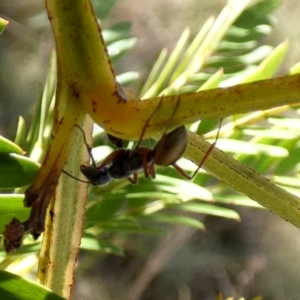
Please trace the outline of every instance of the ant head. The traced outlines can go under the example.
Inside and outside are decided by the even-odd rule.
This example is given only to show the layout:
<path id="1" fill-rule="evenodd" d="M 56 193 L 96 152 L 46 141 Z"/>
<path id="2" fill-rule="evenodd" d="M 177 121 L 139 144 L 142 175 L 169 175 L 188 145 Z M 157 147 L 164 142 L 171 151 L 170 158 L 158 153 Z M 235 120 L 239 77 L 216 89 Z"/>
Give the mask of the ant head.
<path id="1" fill-rule="evenodd" d="M 100 169 L 98 169 L 93 166 L 89 166 L 81 165 L 80 168 L 81 171 L 84 175 L 90 182 L 91 184 L 96 185 L 104 185 L 110 182 L 111 180 L 111 178 L 108 173 L 108 168 L 106 167 L 104 167 Z"/>

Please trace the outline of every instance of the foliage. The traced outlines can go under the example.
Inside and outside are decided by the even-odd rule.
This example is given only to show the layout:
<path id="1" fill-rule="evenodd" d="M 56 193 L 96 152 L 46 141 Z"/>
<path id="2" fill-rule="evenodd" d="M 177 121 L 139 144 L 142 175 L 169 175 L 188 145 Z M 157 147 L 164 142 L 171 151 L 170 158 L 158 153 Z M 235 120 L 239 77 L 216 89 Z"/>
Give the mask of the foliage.
<path id="1" fill-rule="evenodd" d="M 16 275 L 0 270 L 0 289 L 1 297 L 4 299 L 17 300 L 17 299 L 21 300 L 25 300 L 32 299 L 34 294 L 35 299 L 63 300 L 64 298 L 50 291 L 44 287 L 33 282 L 25 279 L 23 279 Z"/>
<path id="2" fill-rule="evenodd" d="M 0 35 L 4 30 L 6 26 L 7 26 L 9 22 L 6 20 L 2 18 L 0 18 Z"/>
<path id="3" fill-rule="evenodd" d="M 222 14 L 215 20 L 209 19 L 193 40 L 188 29 L 184 31 L 174 50 L 169 55 L 166 49 L 161 52 L 141 92 L 141 97 L 146 98 L 166 94 L 178 94 L 248 82 L 272 77 L 280 66 L 289 45 L 286 41 L 274 48 L 269 45 L 261 45 L 261 39 L 271 32 L 272 25 L 270 14 L 279 2 L 271 0 L 265 0 L 245 10 L 233 24 L 234 16 L 229 17 Z M 239 220 L 239 216 L 229 204 L 261 207 L 246 197 L 234 193 L 226 186 L 213 180 L 205 173 L 201 172 L 189 183 L 171 168 L 158 168 L 156 179 L 152 181 L 140 175 L 138 186 L 133 186 L 126 180 L 115 181 L 106 186 L 90 188 L 82 245 L 83 249 L 123 255 L 123 248 L 113 243 L 110 238 L 112 234 L 150 234 L 159 235 L 164 233 L 158 223 L 169 224 L 177 223 L 192 226 L 201 230 L 205 228 L 204 224 L 193 217 L 195 213 Z M 271 176 L 279 184 L 289 191 L 296 193 L 299 156 L 299 112 L 298 108 L 282 107 L 263 112 L 235 116 L 224 120 L 217 146 L 236 157 L 240 161 L 250 166 L 263 175 Z M 0 187 L 3 192 L 0 198 L 1 229 L 13 215 L 23 220 L 29 210 L 20 206 L 21 196 L 12 191 L 14 187 L 19 194 L 23 192 L 22 187 L 30 183 L 50 141 L 56 78 L 55 59 L 53 55 L 44 91 L 38 96 L 34 117 L 28 131 L 24 120 L 20 118 L 15 144 L 1 137 L 0 144 L 0 162 L 1 170 L 6 170 L 0 176 Z M 131 23 L 123 22 L 103 31 L 104 36 L 111 59 L 115 63 L 134 46 L 136 39 L 130 35 Z M 99 162 L 114 148 L 106 146 L 105 132 L 95 124 L 93 155 Z M 211 120 L 189 125 L 190 129 L 198 134 L 205 135 L 214 141 L 219 120 Z M 121 85 L 128 85 L 139 77 L 135 72 L 128 72 L 117 77 Z M 38 249 L 33 246 L 26 246 L 16 252 L 16 255 L 30 254 Z M 196 166 L 191 167 L 187 161 L 181 160 L 181 166 L 187 171 L 191 171 Z M 11 258 L 4 258 L 3 252 L 2 269 L 8 265 Z M 26 238 L 25 245 L 31 245 L 32 241 Z M 23 280 L 19 279 L 18 286 L 23 284 Z M 109 5 L 104 11 L 110 11 Z"/>

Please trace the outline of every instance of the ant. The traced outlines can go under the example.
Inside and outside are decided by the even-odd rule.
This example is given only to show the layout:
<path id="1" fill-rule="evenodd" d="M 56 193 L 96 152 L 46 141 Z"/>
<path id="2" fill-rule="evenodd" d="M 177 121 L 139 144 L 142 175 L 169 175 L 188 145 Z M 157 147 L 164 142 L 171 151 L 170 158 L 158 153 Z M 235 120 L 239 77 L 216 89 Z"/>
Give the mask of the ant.
<path id="1" fill-rule="evenodd" d="M 123 148 L 116 150 L 106 157 L 101 164 L 97 166 L 92 154 L 91 149 L 86 140 L 84 132 L 80 126 L 76 125 L 82 132 L 84 141 L 93 164 L 88 166 L 84 165 L 80 165 L 80 170 L 89 181 L 81 180 L 64 171 L 63 172 L 75 179 L 86 183 L 90 183 L 94 185 L 104 185 L 108 183 L 113 179 L 120 179 L 127 178 L 131 183 L 136 184 L 138 180 L 138 174 L 137 172 L 143 169 L 145 176 L 155 178 L 155 165 L 162 166 L 167 166 L 171 165 L 184 177 L 191 180 L 197 173 L 215 146 L 218 136 L 205 155 L 192 175 L 188 175 L 183 169 L 176 164 L 176 161 L 184 154 L 188 141 L 187 132 L 185 126 L 181 126 L 168 133 L 164 133 L 153 149 L 149 147 L 140 147 L 143 138 L 151 118 L 159 108 L 161 101 L 160 101 L 157 107 L 144 125 L 137 145 L 134 149 L 125 149 Z M 180 97 L 179 97 L 173 111 L 168 125 L 165 132 L 167 132 L 171 121 L 180 103 Z"/>

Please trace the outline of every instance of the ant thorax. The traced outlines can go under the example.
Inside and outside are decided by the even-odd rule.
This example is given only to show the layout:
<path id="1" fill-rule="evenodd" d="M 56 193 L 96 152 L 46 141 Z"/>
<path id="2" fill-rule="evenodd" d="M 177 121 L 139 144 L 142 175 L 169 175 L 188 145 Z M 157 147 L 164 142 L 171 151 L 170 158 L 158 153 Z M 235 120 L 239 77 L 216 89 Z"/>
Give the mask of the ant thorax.
<path id="1" fill-rule="evenodd" d="M 153 158 L 153 153 L 152 149 L 148 148 L 140 148 L 132 150 L 126 149 L 120 149 L 117 155 L 113 159 L 111 164 L 108 168 L 108 173 L 112 178 L 119 179 L 126 178 L 130 176 L 134 172 L 139 171 L 143 169 L 144 165 L 148 165 L 152 162 Z"/>

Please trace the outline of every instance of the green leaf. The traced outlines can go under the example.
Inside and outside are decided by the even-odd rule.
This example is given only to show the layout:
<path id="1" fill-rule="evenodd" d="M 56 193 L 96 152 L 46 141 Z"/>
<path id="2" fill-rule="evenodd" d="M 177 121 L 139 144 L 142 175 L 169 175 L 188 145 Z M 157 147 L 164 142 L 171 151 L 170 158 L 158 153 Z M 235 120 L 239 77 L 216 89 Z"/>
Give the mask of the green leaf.
<path id="1" fill-rule="evenodd" d="M 19 116 L 18 126 L 17 128 L 15 140 L 14 142 L 21 147 L 25 145 L 26 139 L 26 126 L 25 119 L 23 117 Z"/>
<path id="2" fill-rule="evenodd" d="M 125 21 L 127 22 L 121 22 L 114 25 L 107 29 L 104 29 L 102 32 L 103 37 L 107 46 L 113 43 L 114 42 L 121 40 L 130 36 L 130 31 L 133 23 Z"/>
<path id="3" fill-rule="evenodd" d="M 151 97 L 151 95 L 157 95 L 159 92 L 157 82 L 158 75 L 166 62 L 168 53 L 167 49 L 163 49 L 159 55 L 155 63 L 154 64 L 152 69 L 144 85 L 140 94 L 142 98 Z"/>
<path id="4" fill-rule="evenodd" d="M 251 155 L 264 154 L 269 155 L 273 157 L 287 157 L 289 152 L 285 149 L 281 147 L 259 143 L 259 144 L 247 142 L 231 139 L 221 139 L 216 143 L 218 143 L 218 147 L 224 151 L 234 153 L 236 153 L 236 149 L 238 149 L 238 153 L 240 154 Z"/>
<path id="5" fill-rule="evenodd" d="M 33 238 L 30 236 L 28 236 L 24 238 L 23 242 L 27 243 L 27 237 L 31 244 L 23 244 L 22 247 L 21 247 L 12 253 L 9 254 L 9 258 L 12 258 L 13 256 L 18 257 L 23 254 L 28 254 L 39 253 L 39 252 L 41 248 L 41 239 L 38 240 L 33 242 Z M 4 251 L 0 251 L 0 258 L 7 258 L 7 253 L 3 250 Z"/>
<path id="6" fill-rule="evenodd" d="M 285 174 L 292 171 L 293 173 L 296 165 L 297 167 L 299 163 L 300 152 L 300 148 L 298 147 L 295 148 L 290 150 L 289 151 L 289 156 L 285 157 L 279 164 L 276 171 L 277 174 Z M 298 184 L 299 186 L 299 182 L 297 177 Z"/>
<path id="7" fill-rule="evenodd" d="M 283 176 L 273 176 L 272 179 L 275 182 L 279 184 L 284 186 L 288 186 L 296 188 L 300 187 L 299 186 L 299 177 Z"/>
<path id="8" fill-rule="evenodd" d="M 239 214 L 236 212 L 230 209 L 225 208 L 214 205 L 198 203 L 182 203 L 178 204 L 171 204 L 167 206 L 171 208 L 176 208 L 180 210 L 189 211 L 196 213 L 199 213 L 211 215 L 226 218 L 233 219 L 239 221 L 240 219 Z"/>
<path id="9" fill-rule="evenodd" d="M 293 67 L 291 67 L 289 71 L 289 75 L 292 75 L 300 73 L 300 62 L 296 63 Z"/>
<path id="10" fill-rule="evenodd" d="M 23 204 L 24 195 L 22 194 L 0 194 L 0 232 L 3 232 L 5 225 L 6 225 L 10 222 L 12 218 L 16 217 L 20 220 L 25 220 L 28 218 L 29 214 L 29 209 L 24 207 Z"/>
<path id="11" fill-rule="evenodd" d="M 0 271 L 0 299 L 15 300 L 27 300 L 32 299 L 37 300 L 41 300 L 45 299 L 50 300 L 61 300 L 66 299 L 56 294 L 43 286 L 33 282 L 11 273 L 1 270 Z"/>
<path id="12" fill-rule="evenodd" d="M 109 219 L 116 215 L 116 213 L 120 210 L 126 200 L 121 197 L 118 197 L 114 199 L 108 198 L 103 199 L 102 201 L 91 205 L 86 214 L 86 225 L 90 224 L 90 223 L 102 221 Z"/>
<path id="13" fill-rule="evenodd" d="M 208 59 L 207 62 L 207 67 L 211 67 L 212 68 L 222 66 L 225 68 L 235 67 L 237 68 L 240 64 L 239 68 L 243 68 L 247 65 L 249 65 L 257 63 L 263 59 L 272 52 L 272 47 L 270 46 L 265 45 L 258 48 L 257 48 L 251 52 L 243 55 L 237 56 L 228 57 L 222 56 L 214 56 Z"/>
<path id="14" fill-rule="evenodd" d="M 116 76 L 117 81 L 124 87 L 126 87 L 133 83 L 135 81 L 139 78 L 139 73 L 137 72 L 131 71 L 133 72 L 128 72 L 120 74 Z"/>
<path id="15" fill-rule="evenodd" d="M 92 2 L 98 18 L 102 20 L 107 16 L 113 7 L 116 1 L 117 0 L 109 0 L 103 1 L 97 0 L 93 0 Z"/>
<path id="16" fill-rule="evenodd" d="M 48 71 L 46 82 L 44 89 L 40 88 L 36 98 L 36 103 L 33 115 L 26 140 L 27 144 L 28 155 L 36 161 L 41 161 L 44 156 L 46 149 L 51 138 L 51 130 L 53 123 L 53 112 L 55 96 L 56 88 L 56 54 L 54 50 L 51 54 L 50 63 L 50 67 Z"/>
<path id="17" fill-rule="evenodd" d="M 145 225 L 139 224 L 140 225 L 124 226 L 115 226 L 115 224 L 108 225 L 102 226 L 102 224 L 101 223 L 101 228 L 107 233 L 127 234 L 144 234 L 157 235 L 161 235 L 165 232 L 164 231 L 154 226 Z"/>
<path id="18" fill-rule="evenodd" d="M 231 194 L 229 198 L 228 194 L 221 194 L 215 193 L 214 196 L 214 198 L 216 202 L 217 203 L 229 205 L 235 205 L 251 207 L 258 208 L 263 208 L 262 206 L 255 201 L 254 201 L 250 199 L 244 195 L 240 194 Z"/>
<path id="19" fill-rule="evenodd" d="M 192 182 L 185 179 L 179 179 L 157 174 L 155 181 L 155 182 L 160 190 L 163 191 L 178 195 L 180 199 L 184 200 L 185 201 L 192 199 L 200 199 L 204 201 L 209 201 L 209 202 L 213 201 L 212 193 L 208 190 Z"/>
<path id="20" fill-rule="evenodd" d="M 204 230 L 205 228 L 204 224 L 196 219 L 185 216 L 175 215 L 169 215 L 161 213 L 156 213 L 152 214 L 143 214 L 139 216 L 139 218 L 149 220 L 156 222 L 166 223 L 173 224 L 180 224 L 189 226 L 194 227 L 201 230 Z"/>
<path id="21" fill-rule="evenodd" d="M 217 48 L 218 53 L 222 52 L 226 52 L 230 51 L 237 50 L 240 52 L 246 51 L 250 51 L 256 47 L 257 46 L 257 42 L 256 41 L 238 42 L 232 42 L 224 40 L 220 42 Z"/>
<path id="22" fill-rule="evenodd" d="M 5 28 L 8 24 L 9 22 L 6 20 L 2 18 L 0 18 L 0 34 L 2 34 Z"/>
<path id="23" fill-rule="evenodd" d="M 11 154 L 7 155 L 3 154 L 0 154 L 0 166 L 1 170 L 0 175 L 0 188 L 13 188 L 25 186 L 29 184 L 33 179 L 39 168 L 39 165 L 28 158 L 17 154 Z"/>
<path id="24" fill-rule="evenodd" d="M 119 41 L 117 41 L 111 44 L 107 47 L 108 53 L 110 57 L 112 62 L 114 63 L 118 60 L 126 53 L 134 47 L 137 41 L 136 37 L 128 37 L 130 38 L 123 39 Z"/>
<path id="25" fill-rule="evenodd" d="M 255 24 L 255 22 L 268 22 L 268 17 L 267 15 L 276 9 L 283 2 L 280 0 L 266 0 L 264 1 L 256 1 L 259 3 L 257 3 L 248 8 L 250 9 L 245 10 L 236 23 L 240 25 L 241 26 L 250 26 L 247 24 Z"/>
<path id="26" fill-rule="evenodd" d="M 271 32 L 272 29 L 269 15 L 262 15 L 254 10 L 256 6 L 246 9 L 247 3 L 242 1 L 235 1 L 226 6 L 216 19 L 212 18 L 207 20 L 192 42 L 188 44 L 189 31 L 187 28 L 180 38 L 173 52 L 168 56 L 167 50 L 164 49 L 154 67 L 141 93 L 143 97 L 148 98 L 162 94 L 179 94 L 198 91 L 201 85 L 210 78 L 212 73 L 218 71 L 214 69 L 224 68 L 225 78 L 230 78 L 234 75 L 239 76 L 237 80 L 241 81 L 245 75 L 250 76 L 249 81 L 254 77 L 259 77 L 266 78 L 274 71 L 280 62 L 280 52 L 274 58 L 270 58 L 270 62 L 266 60 L 259 67 L 254 66 L 266 58 L 273 48 L 268 45 L 257 46 L 260 39 Z M 266 10 L 268 1 L 264 1 L 264 10 L 268 11 L 273 9 L 279 4 L 271 2 L 272 5 Z M 224 86 L 232 83 L 229 80 Z M 247 20 L 249 15 L 251 15 L 251 20 Z"/>
<path id="27" fill-rule="evenodd" d="M 281 140 L 285 140 L 294 139 L 298 137 L 299 136 L 299 132 L 300 131 L 283 128 L 284 129 L 278 128 L 277 127 L 275 131 L 274 128 L 267 129 L 261 128 L 254 128 L 252 129 L 244 129 L 243 132 L 247 135 L 260 139 L 259 141 L 261 141 L 261 139 L 259 138 L 271 138 Z"/>
<path id="28" fill-rule="evenodd" d="M 175 48 L 167 59 L 167 51 L 163 50 L 159 56 L 157 61 L 154 66 L 149 79 L 146 83 L 144 88 L 143 88 L 141 93 L 143 98 L 147 98 L 156 95 L 158 95 L 166 84 L 170 76 L 174 73 L 174 69 L 184 50 L 185 50 L 188 39 L 190 31 L 187 27 L 184 31 L 179 39 Z M 146 91 L 145 87 L 148 87 L 150 90 Z"/>
<path id="29" fill-rule="evenodd" d="M 0 154 L 7 154 L 14 153 L 19 154 L 21 155 L 25 153 L 25 151 L 21 149 L 18 145 L 7 139 L 2 136 L 0 136 Z"/>
<path id="30" fill-rule="evenodd" d="M 268 25 L 256 25 L 256 26 L 250 29 L 238 28 L 240 27 L 233 26 L 230 28 L 226 34 L 226 38 L 228 41 L 235 42 L 245 42 L 253 40 L 260 40 L 264 36 L 270 33 L 272 29 L 272 27 Z"/>
<path id="31" fill-rule="evenodd" d="M 223 78 L 224 73 L 223 68 L 219 70 L 208 79 L 207 80 L 197 91 L 197 92 L 203 90 L 215 88 L 217 88 L 221 82 Z"/>
<path id="32" fill-rule="evenodd" d="M 274 75 L 274 74 L 281 64 L 287 52 L 288 48 L 288 42 L 286 41 L 277 46 L 260 64 L 258 68 L 253 72 L 244 78 L 242 79 L 242 83 L 252 82 L 253 81 L 257 80 L 261 80 L 269 78 Z"/>
<path id="33" fill-rule="evenodd" d="M 183 74 L 188 70 L 192 68 L 195 63 L 200 57 L 200 62 L 203 58 L 203 52 L 205 51 L 202 46 L 203 46 L 205 40 L 210 31 L 213 26 L 214 20 L 215 19 L 211 17 L 205 22 L 203 26 L 198 32 L 196 36 L 190 45 L 187 49 L 186 52 L 184 56 L 174 71 L 172 75 L 171 81 L 176 80 L 176 77 L 177 78 Z M 192 71 L 191 74 L 193 73 Z"/>
<path id="34" fill-rule="evenodd" d="M 81 243 L 80 248 L 82 249 L 94 251 L 99 251 L 120 256 L 124 256 L 124 252 L 122 248 L 116 246 L 108 241 L 103 240 L 99 240 L 94 237 L 89 236 L 85 236 L 81 239 Z"/>

